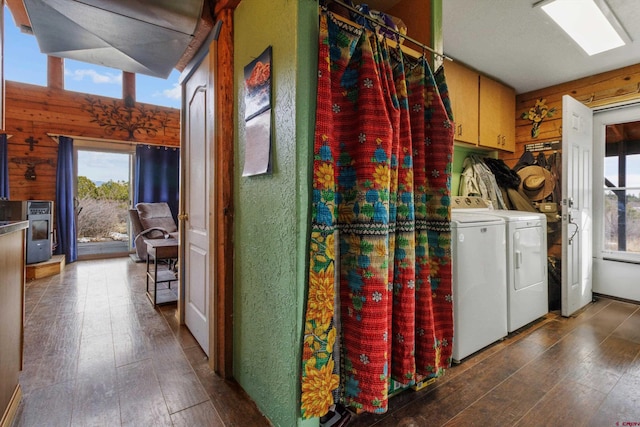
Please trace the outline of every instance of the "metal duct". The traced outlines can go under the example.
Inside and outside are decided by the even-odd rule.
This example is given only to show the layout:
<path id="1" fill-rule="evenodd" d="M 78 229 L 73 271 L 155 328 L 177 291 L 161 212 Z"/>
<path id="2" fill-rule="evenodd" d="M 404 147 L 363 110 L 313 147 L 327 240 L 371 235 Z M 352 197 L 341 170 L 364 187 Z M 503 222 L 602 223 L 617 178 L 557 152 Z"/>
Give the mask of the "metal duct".
<path id="1" fill-rule="evenodd" d="M 166 78 L 175 66 L 193 38 L 202 12 L 203 0 L 42 0 L 23 0 L 35 35 L 42 53 L 52 56 L 72 59 L 131 72 Z"/>

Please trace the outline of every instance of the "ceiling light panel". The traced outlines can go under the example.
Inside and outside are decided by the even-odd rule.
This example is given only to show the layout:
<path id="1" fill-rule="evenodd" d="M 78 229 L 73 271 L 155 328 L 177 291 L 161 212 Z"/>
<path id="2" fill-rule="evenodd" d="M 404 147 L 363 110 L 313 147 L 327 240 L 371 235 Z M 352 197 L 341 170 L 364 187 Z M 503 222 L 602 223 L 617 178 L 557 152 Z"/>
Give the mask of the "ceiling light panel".
<path id="1" fill-rule="evenodd" d="M 539 7 L 561 27 L 588 55 L 593 55 L 625 45 L 630 39 L 604 0 L 548 0 L 534 4 L 534 7 Z"/>

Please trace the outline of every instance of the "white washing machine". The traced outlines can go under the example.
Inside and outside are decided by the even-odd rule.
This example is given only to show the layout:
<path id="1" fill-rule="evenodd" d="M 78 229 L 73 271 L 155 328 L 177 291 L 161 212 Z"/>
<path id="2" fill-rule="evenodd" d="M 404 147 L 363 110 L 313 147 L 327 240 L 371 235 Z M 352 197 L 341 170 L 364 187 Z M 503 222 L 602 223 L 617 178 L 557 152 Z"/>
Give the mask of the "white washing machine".
<path id="1" fill-rule="evenodd" d="M 548 313 L 547 239 L 546 218 L 545 214 L 510 210 L 493 210 L 479 213 L 504 218 L 506 231 L 507 289 L 507 318 L 508 332 L 512 332 L 541 317 Z"/>
<path id="2" fill-rule="evenodd" d="M 457 362 L 477 351 L 507 336 L 506 256 L 505 225 L 503 218 L 472 212 L 461 212 L 454 209 L 452 213 L 452 286 L 454 319 L 453 360 Z"/>

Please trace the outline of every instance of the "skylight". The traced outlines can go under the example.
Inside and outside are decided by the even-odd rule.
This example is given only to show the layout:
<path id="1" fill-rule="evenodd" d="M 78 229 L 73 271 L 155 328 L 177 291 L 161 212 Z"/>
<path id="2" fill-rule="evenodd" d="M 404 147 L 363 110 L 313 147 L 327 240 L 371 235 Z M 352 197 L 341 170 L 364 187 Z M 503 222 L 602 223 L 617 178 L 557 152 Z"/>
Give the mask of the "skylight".
<path id="1" fill-rule="evenodd" d="M 546 0 L 533 5 L 539 7 L 548 15 L 590 56 L 625 45 L 630 39 L 604 0 Z"/>

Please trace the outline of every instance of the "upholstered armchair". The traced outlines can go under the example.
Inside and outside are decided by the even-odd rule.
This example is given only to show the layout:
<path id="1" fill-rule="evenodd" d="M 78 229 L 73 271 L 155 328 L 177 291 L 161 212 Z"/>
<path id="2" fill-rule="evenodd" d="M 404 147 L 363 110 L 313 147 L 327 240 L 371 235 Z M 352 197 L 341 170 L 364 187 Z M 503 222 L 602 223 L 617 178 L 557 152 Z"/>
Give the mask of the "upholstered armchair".
<path id="1" fill-rule="evenodd" d="M 137 256 L 140 261 L 145 261 L 147 256 L 146 241 L 150 239 L 157 239 L 178 238 L 178 232 L 177 227 L 167 203 L 161 202 L 157 203 L 140 203 L 136 204 L 135 208 L 129 210 L 129 214 L 132 225 L 134 237 L 134 242 Z"/>

